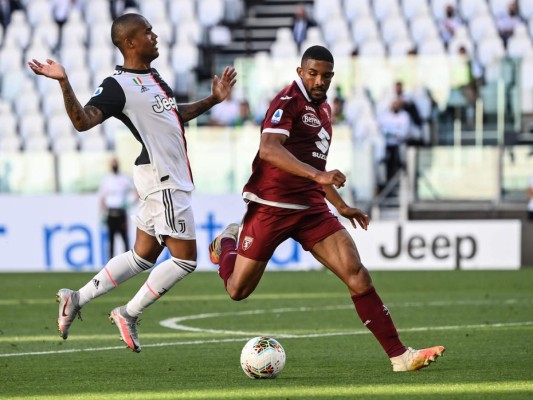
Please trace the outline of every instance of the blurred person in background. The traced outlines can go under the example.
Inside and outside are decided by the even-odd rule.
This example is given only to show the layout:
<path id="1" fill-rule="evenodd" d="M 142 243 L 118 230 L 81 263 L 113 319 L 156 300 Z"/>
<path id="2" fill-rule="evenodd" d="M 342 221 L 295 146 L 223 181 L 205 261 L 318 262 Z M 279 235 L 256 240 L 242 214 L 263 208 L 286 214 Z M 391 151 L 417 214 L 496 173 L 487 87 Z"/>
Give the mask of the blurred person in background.
<path id="1" fill-rule="evenodd" d="M 499 34 L 503 41 L 505 47 L 507 47 L 507 43 L 509 38 L 513 35 L 515 27 L 522 23 L 521 19 L 518 12 L 518 5 L 516 1 L 511 1 L 508 6 L 507 11 L 501 15 L 497 16 L 496 20 L 496 24 Z"/>
<path id="2" fill-rule="evenodd" d="M 239 114 L 237 119 L 235 122 L 235 126 L 242 126 L 253 125 L 255 124 L 251 110 L 249 102 L 245 99 L 244 99 L 240 101 L 239 106 Z"/>
<path id="3" fill-rule="evenodd" d="M 293 36 L 299 50 L 302 43 L 307 37 L 307 32 L 308 28 L 315 25 L 314 21 L 309 17 L 305 4 L 301 3 L 296 6 L 295 13 L 293 18 L 292 27 Z"/>
<path id="4" fill-rule="evenodd" d="M 405 143 L 409 136 L 411 128 L 410 118 L 408 114 L 402 107 L 401 99 L 394 99 L 391 104 L 388 110 L 383 113 L 378 120 L 381 133 L 385 141 L 385 157 L 384 161 L 386 166 L 386 182 L 389 182 L 397 173 L 401 169 L 403 165 L 404 154 L 402 154 Z"/>
<path id="5" fill-rule="evenodd" d="M 228 96 L 236 82 L 236 69 L 226 67 L 220 77 L 213 76 L 210 96 L 191 104 L 177 104 L 172 90 L 151 64 L 159 55 L 157 37 L 150 23 L 140 14 L 128 13 L 117 18 L 111 26 L 111 40 L 124 57 L 123 66 L 117 66 L 114 74 L 103 81 L 85 107 L 79 103 L 63 66 L 49 59 L 42 63 L 34 59 L 28 63 L 33 72 L 58 81 L 62 92 L 67 113 L 77 131 L 86 131 L 112 117 L 122 120 L 142 146 L 133 170 L 134 183 L 139 196 L 136 237 L 133 249 L 112 258 L 99 273 L 78 290 L 60 289 L 57 294 L 59 305 L 58 328 L 62 338 L 67 339 L 70 326 L 84 305 L 96 298 L 107 293 L 130 278 L 152 268 L 166 246 L 171 256 L 152 269 L 145 283 L 128 303 L 111 310 L 110 318 L 119 330 L 122 339 L 133 352 L 141 352 L 141 347 L 137 331 L 138 318 L 145 309 L 155 302 L 177 283 L 195 270 L 197 254 L 195 225 L 191 202 L 191 196 L 194 186 L 186 148 L 184 124 L 205 112 Z"/>
<path id="6" fill-rule="evenodd" d="M 23 10 L 24 8 L 20 0 L 0 0 L 0 22 L 2 25 L 4 32 L 4 34 L 11 21 L 11 16 L 14 11 L 19 10 Z"/>
<path id="7" fill-rule="evenodd" d="M 338 169 L 326 170 L 326 164 L 333 133 L 331 108 L 327 101 L 326 94 L 334 75 L 334 60 L 329 50 L 321 46 L 312 46 L 304 52 L 294 81 L 278 93 L 271 102 L 262 124 L 259 149 L 253 162 L 251 175 L 243 190 L 243 195 L 247 208 L 241 224 L 230 224 L 209 246 L 211 262 L 219 265 L 219 274 L 230 297 L 237 301 L 247 298 L 257 287 L 276 248 L 287 239 L 292 238 L 337 276 L 346 286 L 359 318 L 375 337 L 389 358 L 394 371 L 412 371 L 425 367 L 443 353 L 445 348 L 441 346 L 418 350 L 405 347 L 400 340 L 390 313 L 373 286 L 370 274 L 361 261 L 357 247 L 350 234 L 328 207 L 326 200 L 355 228 L 359 225 L 364 230 L 368 229 L 369 219 L 364 212 L 345 203 L 338 191 L 346 183 L 346 176 Z"/>
<path id="8" fill-rule="evenodd" d="M 404 85 L 402 81 L 396 81 L 394 87 L 394 97 L 398 102 L 400 109 L 406 111 L 409 116 L 411 124 L 419 128 L 420 128 L 422 124 L 422 120 L 418 109 L 411 95 L 404 90 Z"/>
<path id="9" fill-rule="evenodd" d="M 230 94 L 225 100 L 218 104 L 213 107 L 210 112 L 210 124 L 216 126 L 235 126 L 238 122 L 240 118 L 240 107 L 241 109 L 240 101 L 235 98 Z"/>
<path id="10" fill-rule="evenodd" d="M 439 32 L 442 39 L 447 49 L 449 43 L 453 38 L 457 28 L 462 25 L 461 19 L 457 16 L 456 11 L 453 5 L 449 4 L 446 7 L 444 16 L 438 23 Z"/>
<path id="11" fill-rule="evenodd" d="M 104 177 L 100 184 L 98 192 L 100 212 L 107 227 L 108 233 L 108 243 L 109 259 L 113 258 L 115 247 L 114 245 L 117 233 L 121 237 L 126 251 L 130 249 L 128 231 L 128 210 L 133 202 L 135 193 L 134 186 L 130 177 L 120 172 L 119 164 L 117 158 L 111 159 L 111 172 Z"/>

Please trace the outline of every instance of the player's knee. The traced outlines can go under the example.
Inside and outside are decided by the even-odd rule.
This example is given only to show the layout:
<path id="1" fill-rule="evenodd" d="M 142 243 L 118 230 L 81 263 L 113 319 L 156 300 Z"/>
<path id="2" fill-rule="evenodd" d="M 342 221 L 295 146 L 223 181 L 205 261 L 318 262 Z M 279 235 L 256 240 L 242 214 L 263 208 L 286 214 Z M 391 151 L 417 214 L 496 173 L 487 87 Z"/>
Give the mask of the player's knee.
<path id="1" fill-rule="evenodd" d="M 235 301 L 240 301 L 246 299 L 250 294 L 250 292 L 245 290 L 246 289 L 237 289 L 229 288 L 228 286 L 227 291 L 231 299 Z"/>

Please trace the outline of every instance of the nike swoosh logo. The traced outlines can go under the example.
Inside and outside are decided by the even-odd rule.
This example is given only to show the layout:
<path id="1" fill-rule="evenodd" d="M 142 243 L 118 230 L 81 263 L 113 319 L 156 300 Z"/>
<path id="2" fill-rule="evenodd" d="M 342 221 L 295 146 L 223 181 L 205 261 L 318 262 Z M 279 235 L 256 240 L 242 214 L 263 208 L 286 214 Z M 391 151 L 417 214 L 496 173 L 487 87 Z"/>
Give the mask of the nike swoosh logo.
<path id="1" fill-rule="evenodd" d="M 65 310 L 67 306 L 70 299 L 70 296 L 69 296 L 66 301 L 62 311 L 62 316 L 65 317 L 67 316 L 67 313 L 66 315 Z"/>

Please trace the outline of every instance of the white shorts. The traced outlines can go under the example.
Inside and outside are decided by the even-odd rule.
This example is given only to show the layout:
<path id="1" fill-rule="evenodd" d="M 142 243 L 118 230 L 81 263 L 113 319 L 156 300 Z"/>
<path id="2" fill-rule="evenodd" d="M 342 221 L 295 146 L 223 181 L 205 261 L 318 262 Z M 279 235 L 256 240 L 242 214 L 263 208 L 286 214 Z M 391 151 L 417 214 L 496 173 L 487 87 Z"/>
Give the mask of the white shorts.
<path id="1" fill-rule="evenodd" d="M 145 200 L 140 200 L 138 212 L 134 219 L 138 228 L 152 236 L 156 237 L 160 244 L 164 245 L 163 236 L 169 236 L 173 238 L 184 240 L 194 240 L 196 239 L 194 218 L 191 205 L 191 193 L 173 189 L 166 189 L 153 193 L 147 196 Z"/>

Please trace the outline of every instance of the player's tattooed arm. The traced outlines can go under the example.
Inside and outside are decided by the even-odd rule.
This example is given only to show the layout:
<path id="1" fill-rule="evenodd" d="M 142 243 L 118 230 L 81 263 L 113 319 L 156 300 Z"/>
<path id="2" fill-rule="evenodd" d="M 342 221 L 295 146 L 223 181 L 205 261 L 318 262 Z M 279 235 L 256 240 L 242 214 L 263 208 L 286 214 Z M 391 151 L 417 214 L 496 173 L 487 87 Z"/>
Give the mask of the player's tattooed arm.
<path id="1" fill-rule="evenodd" d="M 204 99 L 193 103 L 181 104 L 178 105 L 178 110 L 183 122 L 187 122 L 195 118 L 204 113 L 210 109 L 216 104 L 215 100 L 211 97 L 208 97 Z"/>
<path id="2" fill-rule="evenodd" d="M 31 70 L 37 75 L 41 75 L 58 81 L 60 85 L 63 94 L 65 107 L 68 115 L 77 131 L 84 131 L 90 129 L 103 121 L 103 113 L 97 108 L 90 106 L 82 107 L 77 98 L 68 79 L 65 69 L 62 65 L 50 59 L 46 59 L 43 63 L 35 59 L 33 59 L 27 63 Z"/>
<path id="3" fill-rule="evenodd" d="M 63 95 L 65 107 L 68 115 L 76 130 L 80 132 L 88 130 L 99 124 L 103 121 L 103 114 L 101 110 L 93 106 L 82 106 L 76 96 L 68 79 L 59 80 Z"/>

